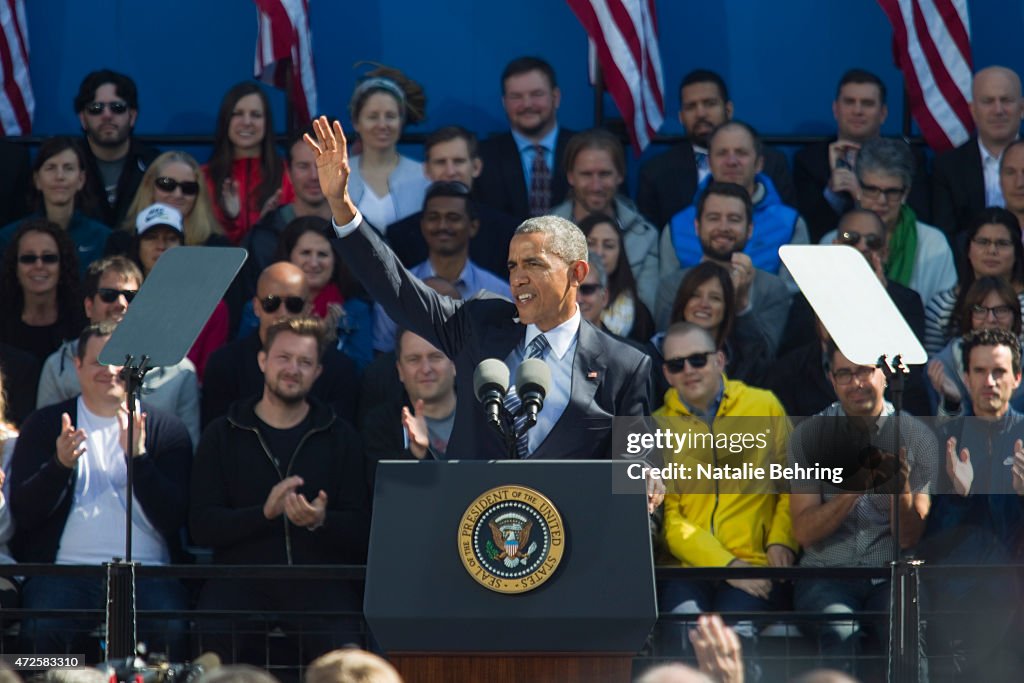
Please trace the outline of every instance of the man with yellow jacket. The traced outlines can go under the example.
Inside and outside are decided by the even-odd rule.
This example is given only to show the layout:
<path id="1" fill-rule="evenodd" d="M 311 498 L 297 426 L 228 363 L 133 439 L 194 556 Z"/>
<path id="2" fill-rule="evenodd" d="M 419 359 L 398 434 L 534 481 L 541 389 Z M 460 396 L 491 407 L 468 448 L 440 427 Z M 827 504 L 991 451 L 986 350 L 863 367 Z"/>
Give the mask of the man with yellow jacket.
<path id="1" fill-rule="evenodd" d="M 777 493 L 770 478 L 771 464 L 782 465 L 786 462 L 787 438 L 791 428 L 780 401 L 771 393 L 724 377 L 725 358 L 705 329 L 690 323 L 677 323 L 670 327 L 663 341 L 664 373 L 671 388 L 666 392 L 664 406 L 655 413 L 659 426 L 676 434 L 665 460 L 678 465 L 676 478 L 666 482 L 663 540 L 674 564 L 686 567 L 792 566 L 799 548 L 793 534 L 787 494 Z M 704 612 L 763 611 L 781 608 L 781 595 L 769 579 L 736 578 L 723 581 L 665 581 L 660 598 L 662 613 L 695 614 Z M 683 645 L 681 627 L 669 631 L 663 645 L 671 649 Z M 736 631 L 747 636 L 754 635 L 751 625 L 742 625 Z"/>

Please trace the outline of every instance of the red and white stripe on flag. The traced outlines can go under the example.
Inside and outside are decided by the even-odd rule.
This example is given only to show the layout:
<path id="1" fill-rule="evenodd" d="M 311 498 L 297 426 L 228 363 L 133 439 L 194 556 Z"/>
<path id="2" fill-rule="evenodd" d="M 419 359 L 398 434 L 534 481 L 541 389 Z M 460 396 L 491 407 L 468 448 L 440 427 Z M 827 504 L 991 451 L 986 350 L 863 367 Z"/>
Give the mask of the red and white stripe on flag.
<path id="1" fill-rule="evenodd" d="M 972 63 L 967 0 L 878 0 L 893 26 L 893 46 L 896 63 L 903 73 L 913 117 L 927 142 L 935 151 L 942 151 L 957 146 L 969 138 L 974 126 L 969 107 L 972 74 Z"/>
<path id="2" fill-rule="evenodd" d="M 295 124 L 301 126 L 307 125 L 318 111 L 317 95 L 309 21 L 307 0 L 254 0 L 258 11 L 258 31 L 255 56 L 254 75 L 261 80 L 280 88 L 287 88 L 290 82 L 289 99 L 293 108 Z"/>
<path id="3" fill-rule="evenodd" d="M 30 134 L 35 104 L 29 72 L 29 41 L 23 0 L 0 0 L 0 74 L 0 133 L 6 136 L 25 135 Z"/>
<path id="4" fill-rule="evenodd" d="M 663 122 L 664 110 L 664 92 L 654 0 L 568 0 L 569 5 L 587 32 L 592 49 L 602 70 L 606 87 L 627 125 L 632 143 L 638 154 L 646 147 Z"/>

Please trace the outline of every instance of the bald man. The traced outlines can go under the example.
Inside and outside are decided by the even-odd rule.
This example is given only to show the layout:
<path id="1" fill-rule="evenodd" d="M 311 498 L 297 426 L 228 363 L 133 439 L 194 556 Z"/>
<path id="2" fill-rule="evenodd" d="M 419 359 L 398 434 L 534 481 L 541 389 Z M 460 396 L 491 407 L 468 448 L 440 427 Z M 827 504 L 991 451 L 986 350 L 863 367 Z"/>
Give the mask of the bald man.
<path id="1" fill-rule="evenodd" d="M 709 676 L 695 669 L 680 663 L 671 663 L 657 666 L 647 670 L 642 676 L 636 679 L 635 683 L 716 683 Z"/>
<path id="2" fill-rule="evenodd" d="M 932 222 L 951 238 L 964 229 L 973 216 L 986 206 L 1004 206 L 1004 201 L 999 179 L 1000 162 L 1005 148 L 1018 138 L 1024 107 L 1020 78 L 1013 70 L 999 66 L 992 66 L 978 72 L 973 79 L 970 109 L 977 131 L 976 135 L 960 146 L 937 157 L 935 162 L 932 203 Z"/>
<path id="3" fill-rule="evenodd" d="M 264 380 L 257 361 L 257 354 L 262 349 L 268 328 L 277 321 L 310 314 L 312 302 L 303 270 L 289 262 L 277 262 L 264 269 L 258 279 L 252 308 L 259 321 L 258 332 L 226 345 L 211 355 L 207 365 L 203 388 L 202 418 L 204 428 L 213 419 L 226 413 L 231 403 L 239 399 L 262 394 Z M 333 346 L 329 346 L 321 360 L 324 369 L 312 388 L 312 395 L 333 407 L 339 416 L 354 423 L 358 394 L 355 366 L 353 361 Z"/>

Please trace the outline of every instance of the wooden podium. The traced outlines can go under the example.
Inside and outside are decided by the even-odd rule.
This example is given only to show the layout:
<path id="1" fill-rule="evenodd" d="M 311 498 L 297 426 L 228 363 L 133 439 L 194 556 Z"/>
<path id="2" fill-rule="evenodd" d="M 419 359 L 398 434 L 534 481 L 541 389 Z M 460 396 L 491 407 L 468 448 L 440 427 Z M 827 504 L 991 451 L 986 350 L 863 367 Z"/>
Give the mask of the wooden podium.
<path id="1" fill-rule="evenodd" d="M 408 683 L 622 683 L 630 681 L 632 658 L 642 647 L 658 614 L 644 481 L 626 478 L 626 463 L 606 461 L 481 461 L 417 462 L 381 462 L 377 473 L 364 611 L 373 634 Z M 541 569 L 528 575 L 527 559 L 506 572 L 511 578 L 500 580 L 505 564 L 487 565 L 487 555 L 474 555 L 470 546 L 484 548 L 494 557 L 528 556 Z M 543 513 L 558 512 L 549 525 L 520 504 L 532 498 L 529 492 L 539 494 Z M 540 567 L 542 554 L 550 546 L 559 557 Z M 533 582 L 540 584 L 524 592 L 498 592 Z M 525 534 L 509 533 L 507 524 L 527 526 Z"/>

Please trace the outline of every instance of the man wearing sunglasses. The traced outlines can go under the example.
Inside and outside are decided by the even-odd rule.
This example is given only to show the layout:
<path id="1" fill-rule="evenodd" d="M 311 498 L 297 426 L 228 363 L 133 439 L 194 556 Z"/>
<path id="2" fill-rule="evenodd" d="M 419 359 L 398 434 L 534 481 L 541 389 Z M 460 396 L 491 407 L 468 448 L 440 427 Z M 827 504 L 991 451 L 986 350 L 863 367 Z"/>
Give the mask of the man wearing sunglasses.
<path id="1" fill-rule="evenodd" d="M 84 307 L 86 316 L 92 325 L 104 322 L 119 323 L 124 317 L 142 282 L 142 275 L 135 263 L 121 256 L 111 256 L 91 263 L 84 280 Z M 176 416 L 184 422 L 194 445 L 199 441 L 199 392 L 195 366 L 186 358 L 173 366 L 164 366 L 150 370 L 145 377 L 143 393 L 148 404 Z M 81 389 L 74 362 L 78 348 L 78 339 L 66 342 L 45 361 L 39 383 L 36 408 L 41 408 L 67 400 L 79 394 Z"/>
<path id="2" fill-rule="evenodd" d="M 138 98 L 136 84 L 129 76 L 105 69 L 89 73 L 83 80 L 74 101 L 74 107 L 85 135 L 86 185 L 84 191 L 92 198 L 97 218 L 108 226 L 116 226 L 122 223 L 148 165 L 158 156 L 159 152 L 138 142 L 132 135 L 138 112 Z"/>
<path id="3" fill-rule="evenodd" d="M 741 468 L 745 465 L 767 471 L 771 463 L 784 464 L 789 423 L 781 404 L 772 393 L 724 376 L 725 356 L 705 329 L 686 322 L 671 325 L 663 342 L 663 374 L 670 385 L 663 405 L 654 415 L 671 419 L 660 425 L 675 430 L 737 436 L 764 434 L 765 442 L 740 449 L 693 447 L 681 454 L 691 468 L 700 464 Z M 764 491 L 762 480 L 746 479 L 732 482 L 682 482 L 671 488 L 665 499 L 664 540 L 676 566 L 702 567 L 791 566 L 799 548 L 793 536 L 787 495 Z M 693 614 L 711 611 L 768 611 L 782 608 L 781 595 L 770 579 L 734 579 L 721 582 L 668 580 L 661 589 L 661 612 Z M 678 653 L 684 642 L 684 624 L 666 630 L 665 654 Z M 748 637 L 752 635 L 752 626 L 746 625 L 737 631 Z"/>
<path id="4" fill-rule="evenodd" d="M 227 413 L 231 404 L 240 399 L 261 394 L 265 380 L 258 364 L 258 355 L 264 346 L 269 328 L 276 322 L 309 315 L 312 304 L 305 275 L 299 267 L 287 261 L 281 261 L 268 266 L 259 277 L 253 302 L 253 310 L 260 322 L 257 332 L 223 346 L 209 356 L 204 377 L 202 403 L 202 422 L 204 427 L 215 418 Z M 355 366 L 352 360 L 333 345 L 328 345 L 321 359 L 322 371 L 312 387 L 312 395 L 324 403 L 331 405 L 339 416 L 351 422 L 355 420 L 358 393 Z"/>

